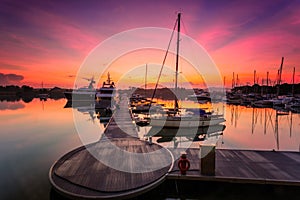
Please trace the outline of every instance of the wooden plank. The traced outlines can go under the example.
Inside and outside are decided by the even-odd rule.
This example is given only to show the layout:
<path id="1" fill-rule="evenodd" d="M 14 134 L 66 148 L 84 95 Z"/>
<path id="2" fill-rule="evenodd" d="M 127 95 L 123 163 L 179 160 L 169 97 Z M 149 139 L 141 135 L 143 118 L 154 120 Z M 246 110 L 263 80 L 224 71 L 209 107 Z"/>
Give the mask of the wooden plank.
<path id="1" fill-rule="evenodd" d="M 217 181 L 220 179 L 228 181 L 237 181 L 266 184 L 264 183 L 275 184 L 300 185 L 300 170 L 299 166 L 300 160 L 300 152 L 280 152 L 262 151 L 240 150 L 232 150 L 218 149 L 216 152 L 216 176 L 212 176 L 208 179 Z M 187 157 L 191 162 L 191 172 L 188 171 L 186 176 L 180 178 L 189 180 L 190 179 L 197 179 L 202 180 L 206 177 L 200 174 L 199 168 L 200 162 L 197 156 L 198 149 L 189 149 L 187 152 Z M 174 178 L 174 175 L 181 176 L 176 165 L 174 167 L 169 175 L 170 177 Z M 198 162 L 198 167 L 193 165 Z"/>

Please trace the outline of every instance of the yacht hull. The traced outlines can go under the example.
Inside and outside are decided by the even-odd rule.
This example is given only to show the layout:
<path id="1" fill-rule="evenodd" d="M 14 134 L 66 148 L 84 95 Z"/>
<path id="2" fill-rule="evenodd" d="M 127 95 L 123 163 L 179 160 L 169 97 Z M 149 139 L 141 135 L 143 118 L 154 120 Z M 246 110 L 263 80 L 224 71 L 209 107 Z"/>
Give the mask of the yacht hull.
<path id="1" fill-rule="evenodd" d="M 155 118 L 151 118 L 150 126 L 155 127 L 159 127 L 178 128 L 184 128 L 199 127 L 203 127 L 217 125 L 221 123 L 225 122 L 225 119 L 221 117 L 215 118 L 204 118 L 200 117 L 202 118 L 195 118 L 197 119 L 192 118 L 170 119 Z"/>

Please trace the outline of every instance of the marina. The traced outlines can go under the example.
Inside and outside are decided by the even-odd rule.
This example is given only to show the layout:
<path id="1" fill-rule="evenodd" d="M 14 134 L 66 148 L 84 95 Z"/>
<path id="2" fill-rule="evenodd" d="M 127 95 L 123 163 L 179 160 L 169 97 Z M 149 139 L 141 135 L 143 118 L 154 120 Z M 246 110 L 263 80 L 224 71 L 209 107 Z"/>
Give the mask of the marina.
<path id="1" fill-rule="evenodd" d="M 65 107 L 67 100 L 63 99 L 58 100 L 48 99 L 45 103 L 37 98 L 29 103 L 24 103 L 23 101 L 13 102 L 1 102 L 1 119 L 7 119 L 2 121 L 3 131 L 8 134 L 2 134 L 1 139 L 2 143 L 1 148 L 7 152 L 6 156 L 0 159 L 13 169 L 2 176 L 2 181 L 6 182 L 9 188 L 15 186 L 14 190 L 19 192 L 10 193 L 10 190 L 2 191 L 2 196 L 15 199 L 21 198 L 18 194 L 26 193 L 22 197 L 30 199 L 32 192 L 38 191 L 39 196 L 45 199 L 49 198 L 50 184 L 47 175 L 51 166 L 56 161 L 63 155 L 83 145 L 74 126 L 74 122 L 73 115 L 77 115 L 84 124 L 85 135 L 95 138 L 91 143 L 99 141 L 108 125 L 109 113 L 107 115 L 105 110 L 98 111 L 92 106 L 88 105 L 77 107 Z M 242 156 L 240 152 L 253 153 L 256 157 L 265 152 L 268 156 L 281 155 L 295 155 L 299 154 L 299 129 L 300 117 L 298 113 L 293 113 L 289 112 L 288 115 L 278 115 L 278 128 L 276 128 L 276 110 L 269 108 L 254 108 L 236 105 L 225 105 L 225 111 L 226 127 L 219 136 L 218 142 L 216 148 L 216 175 L 221 173 L 218 164 L 219 152 L 225 151 L 232 152 L 233 156 Z M 192 141 L 191 148 L 195 151 L 187 156 L 191 163 L 191 170 L 188 171 L 186 177 L 195 173 L 200 176 L 199 165 L 197 155 L 199 155 L 199 146 L 204 141 Z M 212 184 L 218 184 L 220 188 L 227 187 L 232 188 L 238 185 L 228 187 L 229 182 L 220 182 L 200 180 L 186 182 L 182 179 L 182 185 L 178 182 L 185 191 L 195 195 L 195 191 L 191 191 L 186 187 L 192 184 L 194 189 L 197 184 L 202 187 L 207 187 Z M 159 137 L 152 137 L 152 141 L 167 148 L 177 146 L 179 153 L 186 143 L 190 140 L 184 136 L 172 137 L 170 142 L 160 142 Z M 133 126 L 139 132 L 131 131 L 134 128 L 130 125 L 129 133 L 137 139 L 138 138 L 146 142 L 140 143 L 148 146 L 148 143 L 145 139 L 144 135 L 148 133 L 150 126 L 143 127 Z M 174 181 L 170 180 L 166 177 L 164 182 L 160 183 L 158 188 L 168 186 L 165 191 L 176 196 L 176 191 Z M 15 172 L 20 171 L 25 182 L 20 183 L 16 186 L 15 183 L 9 181 L 13 176 L 16 181 L 20 176 Z M 278 167 L 281 172 L 288 168 L 291 159 L 287 159 L 288 162 L 282 162 L 283 169 Z M 175 163 L 172 174 L 182 178 L 180 175 Z M 18 145 L 19 138 L 27 142 L 22 146 Z M 33 119 L 36 124 L 35 130 L 29 125 Z M 193 106 L 194 102 L 188 101 L 183 103 L 187 106 Z M 255 186 L 248 185 L 247 188 L 254 187 L 256 192 L 261 186 Z M 248 170 L 250 166 L 240 167 L 240 171 Z M 14 165 L 14 158 L 19 160 L 18 165 Z M 289 169 L 291 174 L 299 168 Z M 32 182 L 31 186 L 27 187 L 27 181 Z M 207 190 L 212 192 L 205 194 L 207 195 L 215 193 L 208 188 Z M 40 162 L 47 156 L 47 162 Z M 169 101 L 163 101 L 164 104 L 169 105 Z M 128 136 L 128 134 L 121 134 L 120 137 Z M 245 184 L 237 183 L 240 188 Z M 106 136 L 112 137 L 114 136 L 106 133 Z M 251 173 L 258 172 L 254 168 Z M 239 160 L 239 162 L 247 162 L 246 158 L 244 161 Z M 204 104 L 203 107 L 207 107 L 210 105 Z M 223 193 L 222 196 L 227 196 L 227 193 Z M 260 165 L 261 157 L 257 163 Z M 257 162 L 251 162 L 252 166 Z M 93 133 L 94 128 L 98 131 Z M 131 122 L 127 124 L 135 125 Z M 42 127 L 43 134 L 40 133 Z M 21 150 L 21 154 L 16 149 Z M 40 149 L 40 151 L 35 151 L 35 149 Z M 40 168 L 36 169 L 37 164 Z M 273 172 L 273 166 L 270 170 Z M 267 174 L 269 170 L 265 169 Z M 127 117 L 131 117 L 128 113 Z"/>
<path id="2" fill-rule="evenodd" d="M 300 37 L 300 1 L 225 1 L 162 1 L 156 2 L 144 0 L 110 1 L 32 1 L 11 0 L 2 2 L 0 9 L 1 22 L 0 81 L 0 200 L 100 200 L 104 199 L 153 200 L 206 200 L 219 199 L 224 200 L 297 199 L 300 195 L 300 77 L 299 71 Z"/>
<path id="3" fill-rule="evenodd" d="M 110 199 L 129 198 L 137 196 L 157 187 L 166 180 L 204 181 L 238 183 L 275 185 L 300 186 L 300 169 L 297 167 L 300 162 L 300 156 L 299 152 L 256 151 L 250 150 L 234 150 L 218 149 L 213 152 L 215 155 L 215 165 L 211 166 L 211 160 L 205 165 L 207 161 L 206 157 L 201 158 L 200 148 L 186 148 L 187 157 L 191 164 L 189 169 L 186 175 L 181 175 L 176 163 L 179 161 L 174 159 L 178 153 L 186 149 L 175 148 L 165 148 L 159 145 L 150 143 L 139 139 L 137 130 L 132 122 L 130 111 L 125 109 L 128 103 L 124 97 L 120 104 L 121 109 L 116 111 L 109 122 L 100 140 L 84 147 L 80 147 L 68 153 L 58 160 L 52 167 L 50 171 L 49 176 L 52 186 L 61 194 L 69 198 L 94 199 Z M 126 151 L 137 153 L 141 153 L 148 158 L 141 163 L 134 162 L 126 159 L 122 163 L 131 169 L 133 173 L 130 173 L 117 170 L 106 165 L 91 155 L 90 151 L 97 152 L 103 156 L 113 159 L 113 155 L 121 154 L 109 145 L 110 143 Z M 157 165 L 156 162 L 163 163 L 164 168 L 152 172 L 142 173 L 134 173 L 134 170 Z M 146 154 L 159 149 L 164 149 L 163 152 L 150 157 Z M 203 174 L 203 167 L 214 171 L 214 176 Z M 200 164 L 204 161 L 204 165 Z"/>
<path id="4" fill-rule="evenodd" d="M 298 107 L 298 98 L 287 98 L 279 99 L 282 72 L 284 57 L 282 57 L 277 84 L 277 99 L 270 95 L 264 96 L 262 87 L 255 89 L 255 95 L 243 95 L 243 88 L 238 88 L 234 82 L 231 91 L 227 93 L 225 101 L 229 104 L 248 106 L 253 107 L 252 120 L 252 132 L 253 134 L 257 120 L 254 113 L 256 108 L 271 109 L 276 106 L 287 109 L 286 111 L 276 109 L 276 115 L 274 125 L 265 109 L 265 130 L 269 121 L 273 127 L 277 148 L 270 151 L 221 149 L 218 143 L 221 139 L 221 146 L 224 142 L 225 119 L 223 96 L 225 92 L 223 88 L 217 98 L 211 97 L 208 91 L 200 90 L 184 98 L 188 100 L 192 100 L 199 104 L 203 101 L 210 103 L 212 111 L 207 111 L 199 107 L 185 108 L 178 97 L 179 57 L 181 13 L 179 12 L 161 68 L 150 100 L 146 98 L 147 88 L 147 63 L 146 66 L 144 96 L 136 93 L 119 93 L 118 100 L 115 108 L 112 104 L 105 109 L 112 108 L 112 115 L 109 121 L 105 126 L 105 130 L 98 141 L 84 145 L 66 154 L 53 164 L 49 173 L 49 179 L 54 189 L 63 196 L 72 199 L 124 199 L 137 197 L 157 188 L 167 180 L 182 181 L 198 181 L 266 185 L 279 185 L 300 187 L 300 169 L 296 167 L 300 162 L 300 152 L 276 152 L 280 149 L 279 126 L 279 116 L 290 115 L 291 109 Z M 163 103 L 154 101 L 154 99 L 173 36 L 177 28 L 175 72 L 173 94 L 169 96 L 173 106 L 167 106 Z M 108 78 L 99 91 L 94 97 L 97 101 L 96 105 L 106 101 L 115 101 L 115 96 L 113 95 L 114 85 L 108 72 Z M 138 127 L 152 128 L 142 136 Z M 235 113 L 231 118 L 236 124 L 240 115 Z M 220 110 L 215 105 L 220 102 Z M 255 81 L 256 70 L 253 77 Z M 87 130 L 81 129 L 81 133 Z M 215 109 L 219 110 L 217 115 Z"/>

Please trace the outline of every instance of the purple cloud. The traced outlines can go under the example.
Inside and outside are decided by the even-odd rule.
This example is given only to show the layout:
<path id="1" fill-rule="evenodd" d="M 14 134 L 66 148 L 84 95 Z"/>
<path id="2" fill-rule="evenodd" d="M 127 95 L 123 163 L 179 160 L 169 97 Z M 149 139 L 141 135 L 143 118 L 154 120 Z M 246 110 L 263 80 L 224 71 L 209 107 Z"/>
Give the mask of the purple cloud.
<path id="1" fill-rule="evenodd" d="M 0 85 L 4 85 L 17 84 L 21 83 L 21 82 L 24 78 L 24 76 L 15 74 L 6 74 L 0 73 Z"/>

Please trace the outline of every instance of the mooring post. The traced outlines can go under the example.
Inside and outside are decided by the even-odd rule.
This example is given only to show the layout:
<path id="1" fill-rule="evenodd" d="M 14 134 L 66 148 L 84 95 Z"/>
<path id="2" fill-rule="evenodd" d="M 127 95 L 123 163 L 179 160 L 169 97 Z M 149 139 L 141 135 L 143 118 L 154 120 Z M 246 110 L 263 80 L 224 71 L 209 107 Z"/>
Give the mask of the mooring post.
<path id="1" fill-rule="evenodd" d="M 200 160 L 200 171 L 202 175 L 206 175 L 213 176 L 215 175 L 215 145 L 213 144 L 200 144 L 200 150 L 199 154 Z"/>

